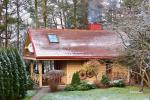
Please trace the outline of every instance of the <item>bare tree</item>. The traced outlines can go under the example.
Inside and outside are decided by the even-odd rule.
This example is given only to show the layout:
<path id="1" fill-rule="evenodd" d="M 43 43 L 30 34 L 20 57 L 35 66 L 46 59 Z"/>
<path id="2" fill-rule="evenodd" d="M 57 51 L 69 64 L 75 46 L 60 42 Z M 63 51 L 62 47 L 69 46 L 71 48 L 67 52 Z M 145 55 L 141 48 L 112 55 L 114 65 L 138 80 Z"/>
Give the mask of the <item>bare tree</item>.
<path id="1" fill-rule="evenodd" d="M 128 13 L 132 15 L 126 16 L 126 15 L 120 18 L 116 28 L 122 39 L 125 47 L 125 52 L 124 54 L 119 61 L 123 62 L 123 64 L 125 64 L 130 67 L 130 71 L 132 75 L 133 73 L 137 78 L 135 79 L 139 80 L 139 84 L 140 84 L 142 88 L 141 87 L 140 91 L 143 91 L 143 88 L 144 84 L 149 87 L 150 87 L 150 8 L 149 3 L 147 3 L 143 2 L 140 6 L 139 4 L 138 10 L 140 12 L 136 13 L 134 11 L 138 11 L 137 10 L 133 10 L 133 12 L 134 13 Z M 123 32 L 127 34 L 125 36 L 128 38 L 123 38 L 125 37 L 121 34 L 119 33 Z"/>

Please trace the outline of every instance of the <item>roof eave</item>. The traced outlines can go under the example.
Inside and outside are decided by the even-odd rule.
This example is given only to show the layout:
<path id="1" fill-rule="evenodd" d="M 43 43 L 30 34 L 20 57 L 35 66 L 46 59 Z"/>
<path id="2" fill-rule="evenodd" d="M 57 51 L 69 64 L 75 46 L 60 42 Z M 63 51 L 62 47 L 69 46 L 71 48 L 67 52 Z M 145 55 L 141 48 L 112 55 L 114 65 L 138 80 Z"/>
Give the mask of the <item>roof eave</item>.
<path id="1" fill-rule="evenodd" d="M 115 56 L 94 56 L 88 57 L 90 56 L 39 56 L 35 58 L 38 60 L 83 60 L 96 59 L 113 59 L 118 57 Z"/>

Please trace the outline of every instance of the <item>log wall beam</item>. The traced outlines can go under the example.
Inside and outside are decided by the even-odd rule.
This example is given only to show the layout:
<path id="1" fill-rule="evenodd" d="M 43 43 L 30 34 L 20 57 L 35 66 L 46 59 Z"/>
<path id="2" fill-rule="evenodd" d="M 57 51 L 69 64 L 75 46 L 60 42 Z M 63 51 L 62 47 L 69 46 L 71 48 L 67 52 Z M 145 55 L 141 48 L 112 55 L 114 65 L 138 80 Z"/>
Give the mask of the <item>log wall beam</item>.
<path id="1" fill-rule="evenodd" d="M 40 62 L 38 62 L 39 75 L 39 87 L 42 87 L 42 63 Z"/>

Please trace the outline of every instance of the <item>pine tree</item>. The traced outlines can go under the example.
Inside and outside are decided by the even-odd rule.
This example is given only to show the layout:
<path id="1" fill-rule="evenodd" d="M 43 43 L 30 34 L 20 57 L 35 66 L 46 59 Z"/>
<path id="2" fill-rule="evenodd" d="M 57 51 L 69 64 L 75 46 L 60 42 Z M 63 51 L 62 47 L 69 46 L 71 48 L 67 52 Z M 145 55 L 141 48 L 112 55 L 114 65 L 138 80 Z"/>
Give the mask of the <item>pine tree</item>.
<path id="1" fill-rule="evenodd" d="M 8 74 L 8 79 L 7 80 L 9 84 L 9 88 L 8 93 L 9 93 L 7 99 L 15 100 L 14 99 L 14 93 L 12 83 L 13 85 L 13 80 L 12 67 L 9 57 L 8 58 L 7 53 L 5 49 L 3 52 L 4 58 L 6 62 L 5 61 L 6 65 Z M 10 98 L 9 99 L 9 97 L 10 97 Z"/>
<path id="2" fill-rule="evenodd" d="M 19 94 L 20 83 L 19 82 L 19 75 L 18 66 L 16 62 L 16 58 L 14 56 L 16 55 L 13 55 L 13 51 L 10 49 L 8 49 L 7 52 L 7 54 L 10 60 L 12 73 L 13 74 L 13 78 L 12 83 L 13 81 L 12 85 L 13 87 L 13 91 L 15 91 L 14 94 L 14 98 L 18 98 L 17 97 Z"/>
<path id="3" fill-rule="evenodd" d="M 11 49 L 13 48 L 8 49 L 4 48 L 6 49 L 0 49 L 0 99 L 3 100 L 18 100 L 16 99 L 21 98 L 25 95 L 26 91 L 27 77 L 27 71 L 25 69 L 25 65 L 17 50 L 18 49 Z"/>
<path id="4" fill-rule="evenodd" d="M 26 69 L 25 64 L 19 53 L 17 49 L 14 49 L 14 52 L 16 56 L 15 57 L 17 62 L 19 74 L 20 74 L 20 79 L 19 80 L 21 87 L 20 86 L 20 91 L 19 91 L 22 97 L 24 97 L 27 89 L 27 81 L 28 77 L 27 79 L 27 73 Z"/>
<path id="5" fill-rule="evenodd" d="M 3 76 L 4 76 L 2 62 L 2 58 L 1 60 L 2 56 L 1 52 L 2 52 L 0 48 L 0 98 L 3 100 L 4 100 L 5 95 L 4 88 L 4 81 Z"/>
<path id="6" fill-rule="evenodd" d="M 2 78 L 3 76 L 3 88 L 2 86 L 3 89 L 2 90 L 4 94 L 3 98 L 5 99 L 3 100 L 7 99 L 6 100 L 10 98 L 7 98 L 11 96 L 9 95 L 13 93 L 10 92 L 12 91 L 10 82 L 11 80 L 10 81 L 11 77 L 11 73 L 9 72 L 10 70 L 9 71 L 10 67 L 10 64 L 7 58 L 7 55 L 5 54 L 4 50 L 5 49 L 1 50 L 0 55 L 1 55 L 0 59 L 2 66 L 3 70 L 2 68 L 3 74 Z"/>
<path id="7" fill-rule="evenodd" d="M 3 57 L 5 56 L 2 54 L 3 51 L 2 50 L 1 54 L 2 55 L 1 60 L 3 67 L 2 65 L 3 69 L 2 72 L 3 70 L 3 77 L 2 75 L 3 79 L 3 85 L 4 87 L 3 86 L 4 95 L 4 99 L 6 99 L 6 97 L 8 94 L 9 85 L 7 81 L 8 77 L 8 74 L 6 65 L 6 61 Z M 7 87 L 7 88 L 6 89 L 6 87 Z"/>

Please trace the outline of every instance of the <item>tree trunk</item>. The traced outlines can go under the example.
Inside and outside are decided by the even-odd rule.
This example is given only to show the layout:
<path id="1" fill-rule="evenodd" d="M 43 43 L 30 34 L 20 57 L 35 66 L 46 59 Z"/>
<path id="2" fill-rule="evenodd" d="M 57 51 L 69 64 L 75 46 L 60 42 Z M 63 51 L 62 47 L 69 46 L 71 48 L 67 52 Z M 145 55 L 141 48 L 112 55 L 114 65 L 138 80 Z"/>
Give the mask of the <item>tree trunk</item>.
<path id="1" fill-rule="evenodd" d="M 67 20 L 68 20 L 67 16 L 67 12 L 64 8 L 62 14 L 63 12 L 64 25 L 66 29 L 67 27 Z M 63 5 L 67 6 L 68 9 L 68 5 L 69 5 L 67 0 L 63 0 Z"/>
<path id="2" fill-rule="evenodd" d="M 0 4 L 0 20 L 2 20 L 2 4 Z M 0 47 L 2 47 L 2 38 L 1 37 L 2 31 L 0 31 Z"/>
<path id="3" fill-rule="evenodd" d="M 61 28 L 64 29 L 63 24 L 63 19 L 62 12 L 63 8 L 61 8 L 63 7 L 59 8 L 59 17 L 61 24 Z M 63 5 L 63 1 L 62 0 L 60 1 L 58 0 L 58 6 L 59 4 Z"/>
<path id="4" fill-rule="evenodd" d="M 16 1 L 17 11 L 17 47 L 19 51 L 20 45 L 19 47 L 20 42 L 19 44 L 20 40 L 19 38 L 20 32 L 20 28 L 19 30 L 20 24 L 20 20 L 19 22 L 20 17 L 19 8 L 19 0 Z"/>
<path id="5" fill-rule="evenodd" d="M 0 37 L 0 47 L 2 47 L 2 39 Z"/>
<path id="6" fill-rule="evenodd" d="M 43 16 L 44 26 L 46 29 L 47 25 L 47 0 L 43 0 Z"/>
<path id="7" fill-rule="evenodd" d="M 77 0 L 73 0 L 74 10 L 73 20 L 74 28 L 77 29 L 77 21 L 76 17 L 77 13 Z"/>
<path id="8" fill-rule="evenodd" d="M 5 14 L 5 46 L 7 49 L 8 43 L 8 28 L 7 30 L 8 26 L 8 1 L 6 1 L 5 8 L 6 13 Z"/>
<path id="9" fill-rule="evenodd" d="M 143 90 L 144 86 L 144 72 L 142 72 L 141 83 L 141 90 L 140 88 L 139 92 L 143 92 L 144 88 Z"/>
<path id="10" fill-rule="evenodd" d="M 83 29 L 87 29 L 88 21 L 87 16 L 88 18 L 88 0 L 81 0 L 83 5 L 83 14 L 82 12 L 83 16 L 82 14 L 83 18 L 83 23 L 82 23 L 84 27 L 83 28 Z"/>
<path id="11" fill-rule="evenodd" d="M 64 10 L 62 13 L 63 13 L 64 24 L 64 28 L 68 27 L 66 25 L 66 20 L 67 22 L 66 17 Z"/>
<path id="12" fill-rule="evenodd" d="M 57 29 L 57 23 L 55 19 L 55 17 L 52 11 L 52 19 L 56 29 Z"/>
<path id="13" fill-rule="evenodd" d="M 62 29 L 64 29 L 63 24 L 63 20 L 61 10 L 60 13 L 60 20 Z"/>
<path id="14" fill-rule="evenodd" d="M 36 28 L 40 28 L 39 27 L 38 14 L 38 4 L 37 0 L 35 0 L 35 20 Z"/>

